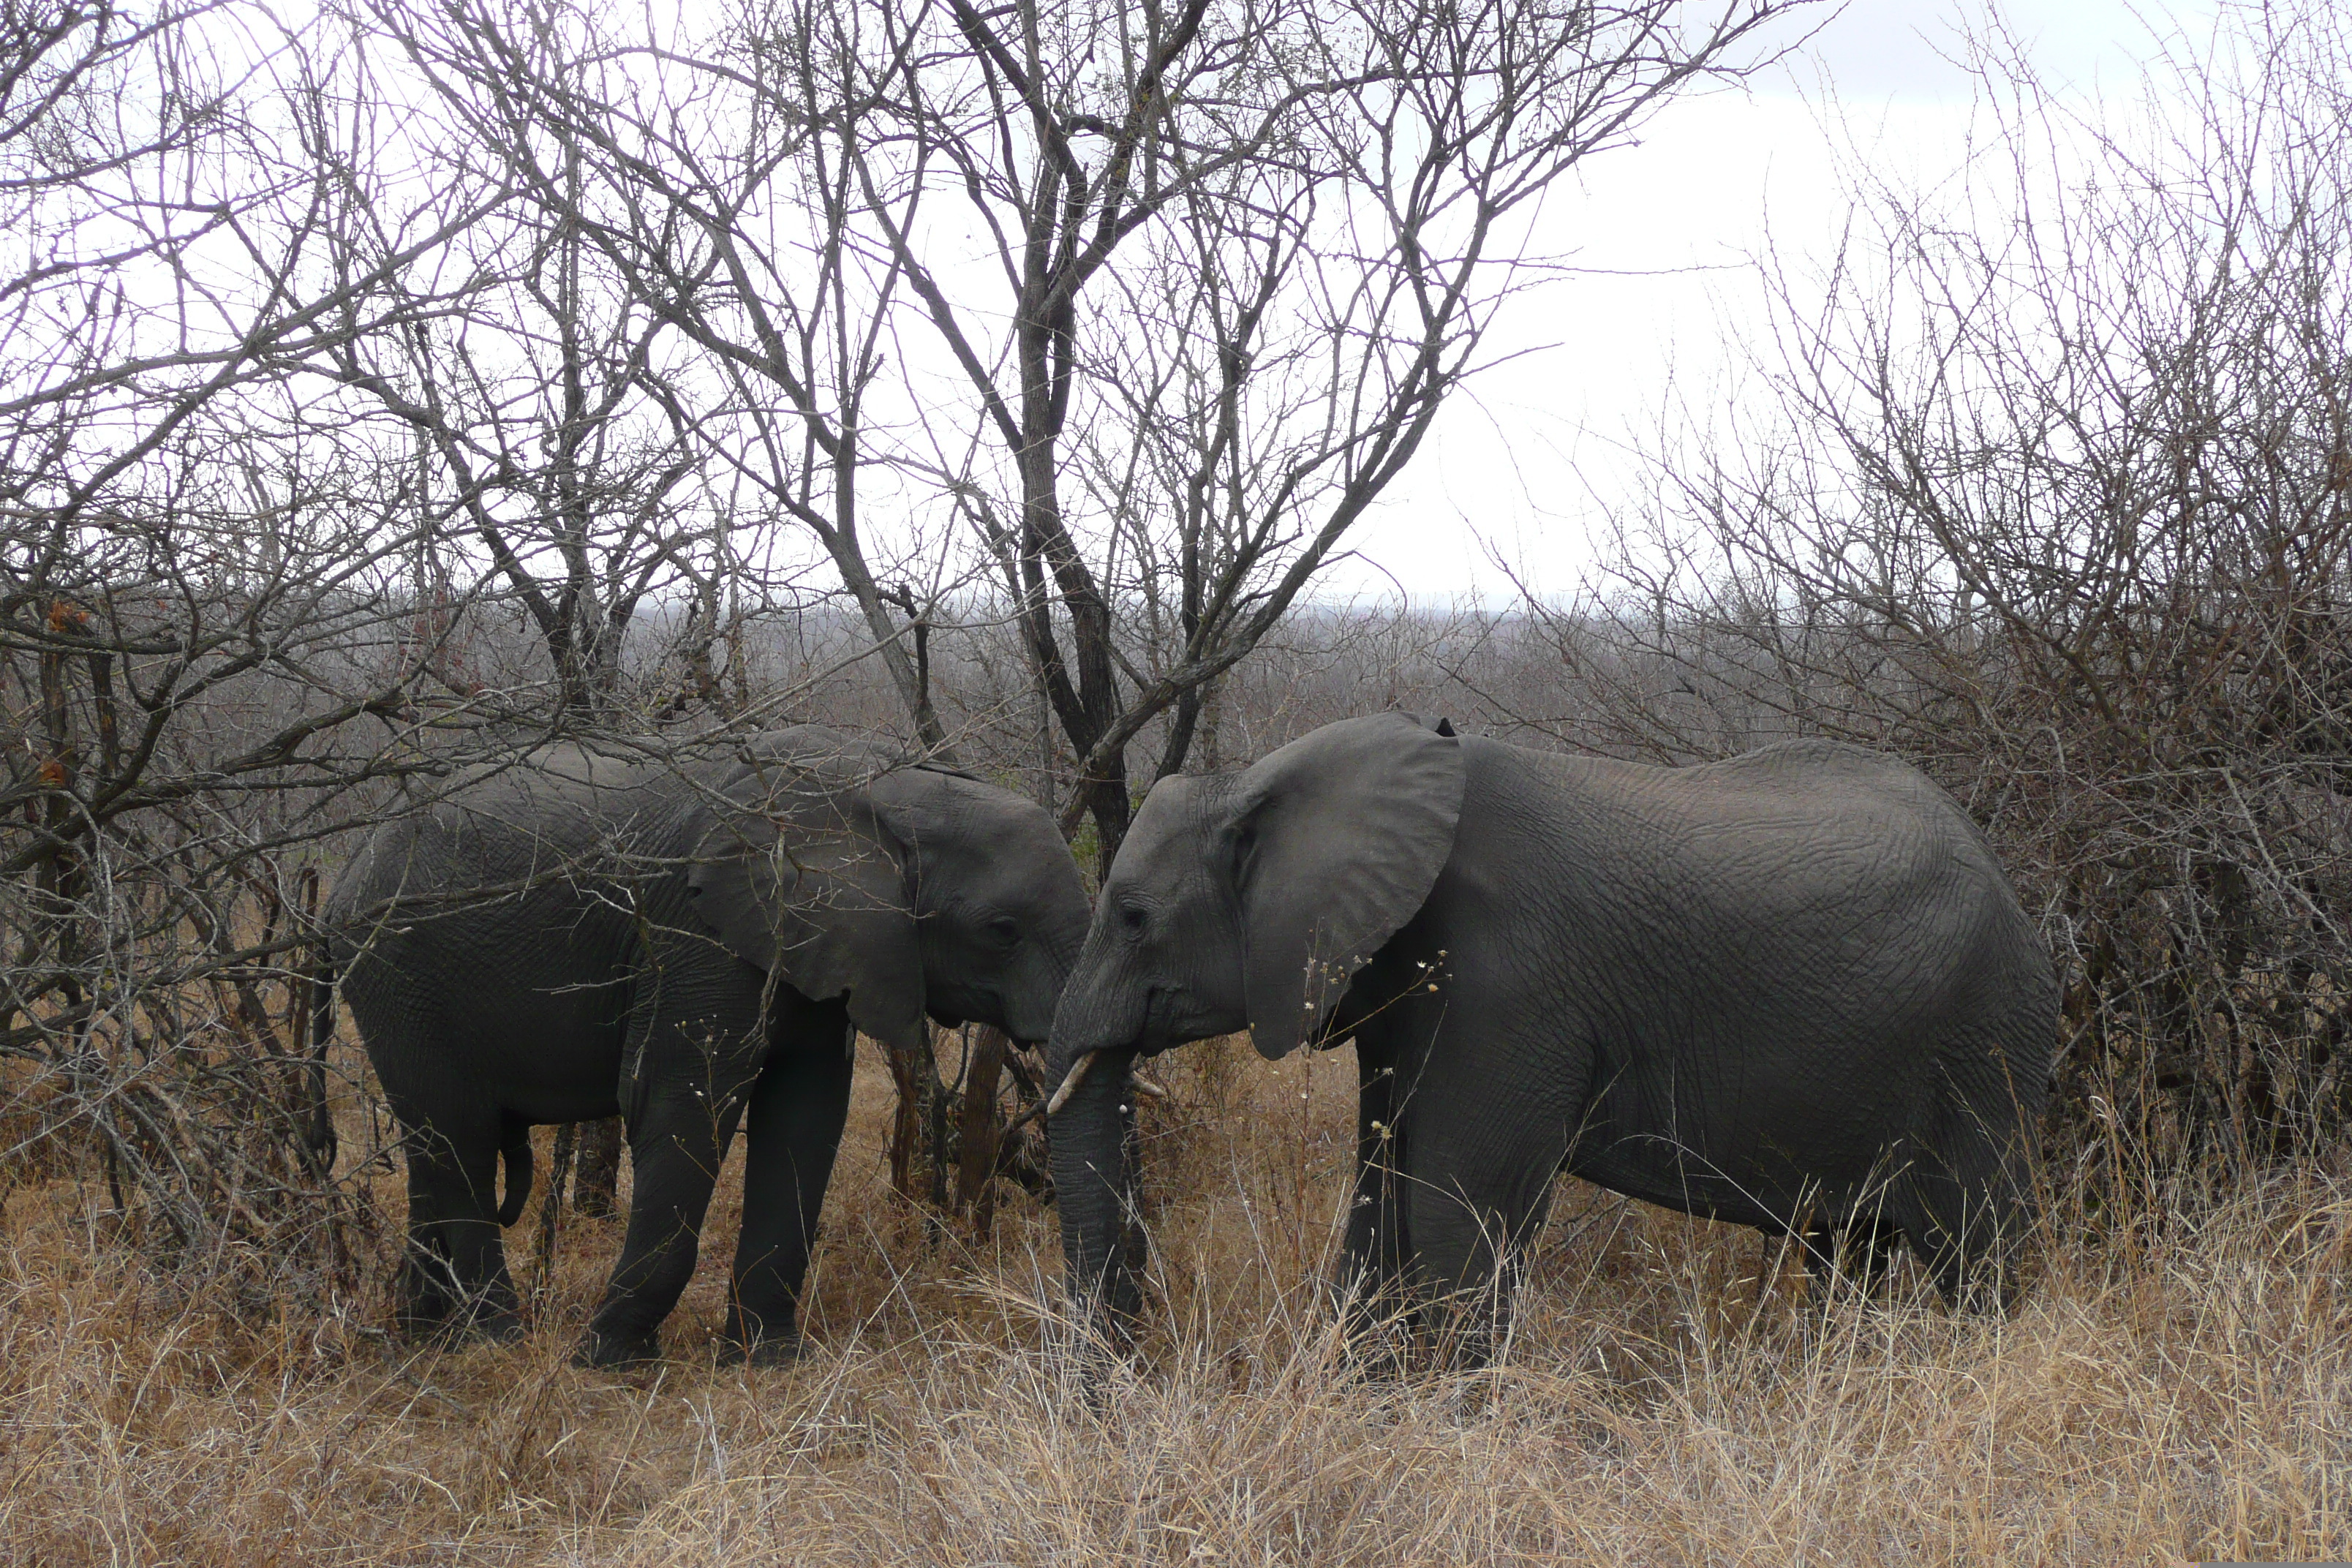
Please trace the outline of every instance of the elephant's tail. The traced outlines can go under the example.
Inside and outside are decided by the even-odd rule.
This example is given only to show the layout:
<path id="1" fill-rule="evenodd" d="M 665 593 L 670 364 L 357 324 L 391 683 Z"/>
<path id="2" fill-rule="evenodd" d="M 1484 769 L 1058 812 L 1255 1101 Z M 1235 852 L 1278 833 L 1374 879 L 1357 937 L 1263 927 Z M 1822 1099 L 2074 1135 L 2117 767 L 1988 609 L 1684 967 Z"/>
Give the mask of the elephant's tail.
<path id="1" fill-rule="evenodd" d="M 514 1226 L 522 1216 L 532 1187 L 533 1162 L 529 1123 L 512 1117 L 504 1121 L 504 1139 L 501 1149 L 505 1168 L 505 1194 L 496 1216 L 500 1227 Z"/>
<path id="2" fill-rule="evenodd" d="M 309 1058 L 306 1068 L 307 1125 L 303 1130 L 303 1141 L 322 1172 L 332 1168 L 338 1151 L 338 1139 L 329 1097 L 327 1055 L 334 1036 L 335 1019 L 334 994 L 337 977 L 331 952 L 322 940 L 306 978 L 309 988 Z"/>

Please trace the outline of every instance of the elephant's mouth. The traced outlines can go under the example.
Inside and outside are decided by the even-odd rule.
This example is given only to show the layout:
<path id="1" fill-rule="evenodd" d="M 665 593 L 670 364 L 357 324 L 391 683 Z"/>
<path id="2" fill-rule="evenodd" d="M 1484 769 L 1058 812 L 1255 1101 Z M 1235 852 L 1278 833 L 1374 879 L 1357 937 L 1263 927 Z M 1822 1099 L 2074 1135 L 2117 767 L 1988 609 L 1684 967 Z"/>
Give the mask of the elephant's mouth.
<path id="1" fill-rule="evenodd" d="M 1181 1010 L 1181 997 L 1177 988 L 1155 986 L 1148 991 L 1142 1018 L 1131 1047 L 1142 1055 L 1156 1055 L 1184 1042 L 1178 1037 L 1176 1021 Z"/>
<path id="2" fill-rule="evenodd" d="M 946 1029 L 974 1024 L 996 1029 L 1024 1047 L 1045 1045 L 1050 1032 L 1051 1010 L 1047 1009 L 1045 1027 L 1035 1027 L 1035 1008 L 1027 1009 L 1027 1016 L 1015 1016 L 1023 1011 L 1011 1005 L 1004 995 L 993 990 L 934 986 L 927 1001 L 927 1013 L 932 1021 Z"/>

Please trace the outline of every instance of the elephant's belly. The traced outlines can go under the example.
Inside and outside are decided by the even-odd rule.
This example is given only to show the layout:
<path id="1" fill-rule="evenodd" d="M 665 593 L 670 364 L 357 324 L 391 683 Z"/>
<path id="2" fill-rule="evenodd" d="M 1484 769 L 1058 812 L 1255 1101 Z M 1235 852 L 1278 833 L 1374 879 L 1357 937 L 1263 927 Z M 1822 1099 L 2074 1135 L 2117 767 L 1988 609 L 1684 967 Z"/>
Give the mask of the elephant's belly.
<path id="1" fill-rule="evenodd" d="M 1777 1227 L 1810 1207 L 1849 1207 L 1893 1175 L 1904 1119 L 1891 1109 L 1853 1095 L 1842 1100 L 1782 1100 L 1768 1092 L 1735 1104 L 1684 1103 L 1678 1114 L 1596 1115 L 1589 1121 L 1566 1165 L 1572 1174 L 1648 1203 L 1730 1222 Z"/>
<path id="2" fill-rule="evenodd" d="M 1695 1161 L 1675 1168 L 1649 1158 L 1574 1157 L 1566 1167 L 1570 1174 L 1631 1197 L 1680 1212 L 1739 1224 L 1778 1228 L 1801 1205 L 1789 1194 L 1709 1171 Z"/>
<path id="3" fill-rule="evenodd" d="M 470 1067 L 477 1080 L 492 1089 L 503 1110 L 531 1122 L 561 1122 L 615 1115 L 625 1034 L 615 986 L 551 995 L 543 994 L 484 997 L 452 1034 L 453 1057 Z"/>

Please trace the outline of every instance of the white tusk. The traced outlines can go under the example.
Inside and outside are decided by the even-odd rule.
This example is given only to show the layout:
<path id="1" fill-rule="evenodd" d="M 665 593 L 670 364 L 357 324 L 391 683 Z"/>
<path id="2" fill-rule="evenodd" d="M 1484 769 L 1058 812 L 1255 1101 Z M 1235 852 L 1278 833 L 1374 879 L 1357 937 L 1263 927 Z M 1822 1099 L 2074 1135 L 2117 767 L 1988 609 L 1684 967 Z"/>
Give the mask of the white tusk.
<path id="1" fill-rule="evenodd" d="M 1163 1100 L 1170 1098 L 1169 1093 L 1165 1089 L 1138 1074 L 1132 1074 L 1130 1079 L 1132 1086 L 1139 1094 L 1146 1098 Z"/>
<path id="2" fill-rule="evenodd" d="M 1094 1063 L 1097 1052 L 1089 1051 L 1075 1061 L 1060 1085 L 1047 1101 L 1046 1113 L 1049 1117 L 1058 1114 L 1082 1082 Z"/>

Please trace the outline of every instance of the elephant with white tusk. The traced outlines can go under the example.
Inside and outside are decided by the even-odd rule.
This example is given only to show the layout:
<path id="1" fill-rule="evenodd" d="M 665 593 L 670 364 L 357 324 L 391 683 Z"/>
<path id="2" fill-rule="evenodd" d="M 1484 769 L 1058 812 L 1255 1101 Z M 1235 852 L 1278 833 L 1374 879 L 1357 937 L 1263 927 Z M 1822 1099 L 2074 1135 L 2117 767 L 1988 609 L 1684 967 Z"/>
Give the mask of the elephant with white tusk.
<path id="1" fill-rule="evenodd" d="M 1354 1039 L 1360 1069 L 1360 1164 L 1340 1285 L 1345 1300 L 1405 1299 L 1426 1323 L 1431 1303 L 1473 1292 L 1494 1306 L 1454 1342 L 1475 1358 L 1507 1302 L 1509 1259 L 1539 1226 L 1555 1173 L 1564 1171 L 1648 1202 L 1803 1237 L 1817 1266 L 1857 1243 L 1874 1270 L 1906 1239 L 1954 1301 L 2005 1301 L 2032 1216 L 2029 1159 L 2054 1052 L 2059 995 L 2052 963 L 1988 844 L 1949 796 L 1902 762 L 1832 742 L 1794 742 L 1710 765 L 1666 768 L 1524 750 L 1396 712 L 1327 725 L 1239 773 L 1161 780 L 1143 804 L 1109 873 L 1052 1033 L 1052 1151 L 1071 1285 L 1083 1301 L 1124 1314 L 1137 1305 L 1120 1209 L 1129 1188 L 1126 1089 L 1135 1058 L 1246 1027 L 1265 1057 Z"/>

